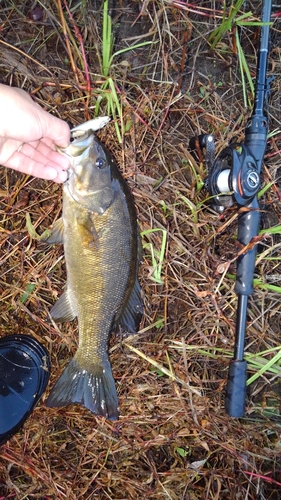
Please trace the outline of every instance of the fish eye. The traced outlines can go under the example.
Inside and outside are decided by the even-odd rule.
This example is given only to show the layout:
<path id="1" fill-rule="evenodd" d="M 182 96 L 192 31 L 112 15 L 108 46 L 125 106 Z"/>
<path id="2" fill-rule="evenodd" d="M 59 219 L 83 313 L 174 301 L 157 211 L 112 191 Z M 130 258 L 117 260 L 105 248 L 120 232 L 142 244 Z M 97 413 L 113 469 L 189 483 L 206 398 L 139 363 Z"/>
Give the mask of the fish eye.
<path id="1" fill-rule="evenodd" d="M 104 159 L 100 157 L 96 160 L 95 165 L 98 169 L 101 169 L 105 167 L 106 165 L 106 163 Z"/>

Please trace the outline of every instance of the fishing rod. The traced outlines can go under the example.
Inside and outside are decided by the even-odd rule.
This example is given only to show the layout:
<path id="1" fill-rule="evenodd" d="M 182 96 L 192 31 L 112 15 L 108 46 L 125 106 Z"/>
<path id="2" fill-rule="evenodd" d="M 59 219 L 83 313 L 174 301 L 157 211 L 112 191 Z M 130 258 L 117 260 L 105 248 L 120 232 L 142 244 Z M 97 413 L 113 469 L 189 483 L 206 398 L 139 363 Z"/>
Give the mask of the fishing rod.
<path id="1" fill-rule="evenodd" d="M 247 369 L 247 364 L 244 359 L 248 298 L 253 292 L 253 279 L 255 266 L 256 252 L 255 237 L 259 234 L 260 214 L 257 194 L 260 186 L 260 178 L 267 141 L 268 119 L 264 111 L 264 107 L 269 91 L 270 79 L 266 77 L 269 41 L 269 34 L 272 4 L 272 0 L 263 0 L 260 37 L 257 68 L 254 105 L 252 114 L 246 125 L 244 143 L 229 144 L 215 159 L 215 150 L 214 139 L 212 135 L 204 135 L 191 139 L 190 146 L 193 150 L 196 144 L 205 149 L 207 172 L 206 187 L 212 197 L 212 206 L 218 213 L 222 213 L 226 208 L 236 203 L 239 209 L 238 222 L 238 239 L 239 245 L 244 251 L 239 253 L 237 260 L 237 265 L 235 291 L 238 298 L 234 352 L 234 356 L 230 363 L 225 398 L 225 410 L 231 417 L 242 417 L 245 412 Z"/>

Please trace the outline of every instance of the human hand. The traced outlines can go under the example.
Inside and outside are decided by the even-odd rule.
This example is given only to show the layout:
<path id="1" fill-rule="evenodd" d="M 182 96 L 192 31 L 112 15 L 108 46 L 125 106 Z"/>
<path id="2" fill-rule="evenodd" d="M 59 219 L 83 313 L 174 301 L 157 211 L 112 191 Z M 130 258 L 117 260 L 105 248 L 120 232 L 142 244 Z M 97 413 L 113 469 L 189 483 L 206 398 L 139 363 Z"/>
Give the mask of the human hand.
<path id="1" fill-rule="evenodd" d="M 58 182 L 64 182 L 67 178 L 67 170 L 69 167 L 69 159 L 56 151 L 55 145 L 62 147 L 67 147 L 70 141 L 70 131 L 67 123 L 45 111 L 42 108 L 32 101 L 31 97 L 23 90 L 0 84 L 0 165 L 12 168 L 20 172 L 32 175 L 41 178 Z"/>

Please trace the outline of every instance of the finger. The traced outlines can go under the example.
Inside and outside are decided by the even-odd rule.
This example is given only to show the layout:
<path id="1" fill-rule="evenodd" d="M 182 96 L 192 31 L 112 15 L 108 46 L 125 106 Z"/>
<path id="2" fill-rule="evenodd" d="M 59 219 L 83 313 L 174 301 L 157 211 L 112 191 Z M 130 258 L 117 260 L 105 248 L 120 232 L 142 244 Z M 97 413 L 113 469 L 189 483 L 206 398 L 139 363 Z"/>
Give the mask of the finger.
<path id="1" fill-rule="evenodd" d="M 10 159 L 6 162 L 6 166 L 14 169 L 20 172 L 37 177 L 48 180 L 52 180 L 56 182 L 64 182 L 67 178 L 67 171 L 59 169 L 57 164 L 50 161 L 39 152 L 33 148 L 34 153 L 32 159 L 30 153 L 27 157 L 22 151 L 18 151 L 14 153 Z M 26 148 L 29 145 L 25 145 L 25 150 Z"/>
<path id="2" fill-rule="evenodd" d="M 40 141 L 47 145 L 49 148 L 55 151 L 57 151 L 56 147 L 52 139 L 46 138 L 48 137 L 44 137 L 40 139 Z M 27 141 L 28 143 L 32 145 L 37 144 L 38 146 L 39 141 L 34 141 L 34 143 L 31 141 Z M 35 145 L 34 147 L 36 147 Z"/>
<path id="3" fill-rule="evenodd" d="M 70 163 L 69 158 L 54 150 L 54 146 L 51 140 L 46 139 L 39 141 L 27 143 L 40 153 L 45 156 L 46 160 L 50 161 L 57 164 L 59 168 L 65 170 L 70 167 Z M 20 151 L 29 156 L 27 149 L 24 144 L 20 150 Z"/>

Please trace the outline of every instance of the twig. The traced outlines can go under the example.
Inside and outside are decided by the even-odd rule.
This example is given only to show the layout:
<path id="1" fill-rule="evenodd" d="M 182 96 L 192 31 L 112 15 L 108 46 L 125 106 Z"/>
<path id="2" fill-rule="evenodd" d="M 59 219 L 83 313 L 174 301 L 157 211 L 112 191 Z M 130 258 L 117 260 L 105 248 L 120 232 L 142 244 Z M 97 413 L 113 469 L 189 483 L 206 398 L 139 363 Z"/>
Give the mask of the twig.
<path id="1" fill-rule="evenodd" d="M 77 25 L 69 8 L 66 0 L 64 0 L 64 4 L 68 13 L 69 16 L 73 24 L 73 27 L 77 38 L 79 42 L 82 55 L 84 64 L 84 68 L 86 80 L 86 85 L 88 96 L 87 94 L 87 99 L 85 103 L 85 108 L 86 120 L 90 120 L 89 109 L 89 105 L 91 94 L 91 80 L 89 72 L 87 60 L 84 45 L 82 36 L 80 31 Z"/>
<path id="2" fill-rule="evenodd" d="M 61 0 L 57 0 L 58 8 L 62 26 L 63 33 L 67 49 L 68 54 L 73 72 L 75 77 L 76 82 L 79 88 L 80 84 L 78 74 L 78 70 L 75 64 L 70 45 L 69 38 L 67 31 L 67 27 L 62 7 Z"/>

